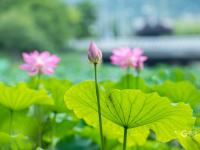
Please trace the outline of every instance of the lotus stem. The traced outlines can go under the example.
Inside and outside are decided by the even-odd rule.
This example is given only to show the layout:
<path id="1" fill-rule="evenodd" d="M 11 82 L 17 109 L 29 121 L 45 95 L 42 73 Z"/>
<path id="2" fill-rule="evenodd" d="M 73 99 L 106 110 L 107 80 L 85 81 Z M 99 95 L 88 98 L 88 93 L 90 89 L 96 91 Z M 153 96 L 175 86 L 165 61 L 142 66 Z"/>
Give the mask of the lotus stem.
<path id="1" fill-rule="evenodd" d="M 38 140 L 37 146 L 42 147 L 42 124 L 41 119 L 42 121 L 41 114 L 41 110 L 40 106 L 36 105 L 35 108 L 35 112 L 38 119 L 38 134 L 37 132 L 38 136 L 37 134 Z M 40 85 L 41 73 L 39 73 L 37 77 L 36 88 L 38 90 Z"/>
<path id="2" fill-rule="evenodd" d="M 126 127 L 124 127 L 124 133 L 123 146 L 123 150 L 126 150 L 127 138 L 127 132 L 128 128 Z"/>
<path id="3" fill-rule="evenodd" d="M 139 83 L 140 71 L 139 69 L 136 69 L 136 84 L 135 88 L 138 89 L 139 89 Z"/>
<path id="4" fill-rule="evenodd" d="M 10 137 L 13 133 L 13 111 L 14 110 L 10 109 L 10 116 L 9 127 L 9 131 Z"/>
<path id="5" fill-rule="evenodd" d="M 54 136 L 55 132 L 55 128 L 56 118 L 57 112 L 53 112 L 52 121 L 51 119 L 52 126 L 51 131 L 52 129 L 51 140 L 51 150 L 54 150 L 55 148 Z"/>
<path id="6" fill-rule="evenodd" d="M 102 123 L 101 112 L 100 99 L 99 90 L 97 76 L 97 63 L 94 63 L 95 77 L 95 83 L 96 93 L 98 108 L 98 112 L 99 126 L 100 133 L 101 143 L 101 149 L 104 150 L 104 141 L 103 130 Z"/>
<path id="7" fill-rule="evenodd" d="M 127 83 L 127 89 L 129 89 L 130 85 L 129 87 L 130 78 L 129 80 L 130 67 L 128 67 L 127 70 L 127 81 L 126 79 Z"/>
<path id="8" fill-rule="evenodd" d="M 37 115 L 38 119 L 38 146 L 41 147 L 42 147 L 42 128 L 41 115 L 41 110 L 40 106 L 36 106 Z"/>
<path id="9" fill-rule="evenodd" d="M 40 73 L 38 73 L 36 83 L 36 87 L 34 87 L 38 90 L 40 86 L 40 82 L 42 74 Z"/>

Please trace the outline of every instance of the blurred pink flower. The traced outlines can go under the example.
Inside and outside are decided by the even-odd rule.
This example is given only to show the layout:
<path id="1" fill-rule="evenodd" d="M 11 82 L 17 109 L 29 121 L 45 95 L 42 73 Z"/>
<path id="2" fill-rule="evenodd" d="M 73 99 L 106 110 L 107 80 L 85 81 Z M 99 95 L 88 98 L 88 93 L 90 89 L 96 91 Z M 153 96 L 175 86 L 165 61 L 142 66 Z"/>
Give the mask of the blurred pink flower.
<path id="1" fill-rule="evenodd" d="M 102 62 L 102 52 L 101 51 L 94 42 L 91 42 L 89 46 L 88 53 L 88 58 L 90 62 L 95 63 L 97 64 Z"/>
<path id="2" fill-rule="evenodd" d="M 135 48 L 133 49 L 126 47 L 128 48 L 124 47 L 126 48 L 118 48 L 113 50 L 113 55 L 109 58 L 111 59 L 111 63 L 117 65 L 121 66 L 123 68 L 132 67 L 138 69 L 143 69 L 143 65 L 144 63 L 148 58 L 148 57 L 143 55 L 143 50 L 139 48 Z"/>
<path id="3" fill-rule="evenodd" d="M 30 53 L 23 53 L 22 56 L 25 63 L 21 65 L 20 66 L 21 69 L 24 70 L 28 71 L 30 76 L 35 75 L 39 73 L 47 74 L 50 75 L 54 73 L 54 70 L 58 63 L 59 63 L 60 59 L 60 58 L 55 55 L 50 54 L 48 51 L 41 52 L 41 53 L 37 51 L 34 51 Z"/>

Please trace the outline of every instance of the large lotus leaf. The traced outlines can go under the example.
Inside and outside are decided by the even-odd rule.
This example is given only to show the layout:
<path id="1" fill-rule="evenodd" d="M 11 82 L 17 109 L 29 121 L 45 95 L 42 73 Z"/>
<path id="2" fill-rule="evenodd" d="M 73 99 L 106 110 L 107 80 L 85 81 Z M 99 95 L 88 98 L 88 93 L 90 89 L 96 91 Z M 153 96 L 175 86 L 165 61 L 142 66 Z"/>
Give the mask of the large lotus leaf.
<path id="1" fill-rule="evenodd" d="M 143 78 L 137 77 L 130 74 L 124 76 L 120 79 L 119 83 L 118 81 L 114 87 L 117 89 L 139 89 L 145 92 L 149 91 L 149 88 L 147 84 L 144 80 Z"/>
<path id="2" fill-rule="evenodd" d="M 157 139 L 161 141 L 167 141 L 172 139 L 176 137 L 175 132 L 176 131 L 189 128 L 194 124 L 194 120 L 192 117 L 192 111 L 190 107 L 182 103 L 178 104 L 171 104 L 167 98 L 161 97 L 154 93 L 150 94 L 146 94 L 138 90 L 129 89 L 125 90 L 114 90 L 107 95 L 107 93 L 101 86 L 100 89 L 101 108 L 103 119 L 104 133 L 110 136 L 115 135 L 123 135 L 123 127 L 125 126 L 129 128 L 128 139 L 131 140 L 131 144 L 137 143 L 138 144 L 142 144 L 145 140 L 149 132 L 149 129 L 152 129 L 157 135 Z M 93 81 L 85 81 L 74 86 L 67 91 L 65 95 L 65 102 L 69 109 L 72 109 L 79 118 L 83 118 L 87 123 L 96 127 L 98 126 L 97 104 L 96 100 L 95 87 Z"/>
<path id="3" fill-rule="evenodd" d="M 200 104 L 200 91 L 195 88 L 190 82 L 186 81 L 179 82 L 175 83 L 170 81 L 166 81 L 166 82 L 160 85 L 155 86 L 153 89 L 155 91 L 159 93 L 159 95 L 168 97 L 169 98 L 174 102 L 183 102 L 188 103 L 193 107 L 195 107 L 199 102 Z"/>
<path id="4" fill-rule="evenodd" d="M 54 100 L 54 109 L 59 112 L 64 111 L 66 111 L 66 107 L 64 103 L 64 95 L 67 90 L 72 84 L 69 80 L 59 80 L 55 78 L 49 78 L 51 79 L 43 80 L 42 79 L 42 83 L 43 83 L 45 88 L 49 91 Z"/>
<path id="5" fill-rule="evenodd" d="M 200 150 L 200 132 L 194 131 L 188 131 L 187 130 L 180 132 L 178 135 L 178 139 L 180 143 L 184 148 L 186 150 Z"/>
<path id="6" fill-rule="evenodd" d="M 51 105 L 53 104 L 53 100 L 48 96 L 46 91 L 43 89 L 37 91 L 35 90 L 29 89 L 25 83 L 20 83 L 16 86 L 12 87 L 13 86 L 8 86 L 2 83 L 0 83 L 0 104 L 1 104 L 6 107 L 13 110 L 20 110 L 28 107 L 33 104 L 46 105 Z"/>
<path id="7" fill-rule="evenodd" d="M 99 83 L 105 90 L 106 88 L 107 93 L 108 92 L 114 88 L 116 84 L 115 82 L 108 80 L 106 80 Z"/>

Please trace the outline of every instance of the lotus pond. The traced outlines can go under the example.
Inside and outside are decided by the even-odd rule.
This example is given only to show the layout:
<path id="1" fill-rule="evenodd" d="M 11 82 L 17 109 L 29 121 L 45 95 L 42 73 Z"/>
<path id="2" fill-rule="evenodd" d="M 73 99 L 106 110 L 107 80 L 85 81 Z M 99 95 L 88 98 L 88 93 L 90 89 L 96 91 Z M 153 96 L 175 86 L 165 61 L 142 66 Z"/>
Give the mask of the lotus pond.
<path id="1" fill-rule="evenodd" d="M 152 67 L 145 66 L 138 71 L 136 66 L 129 66 L 125 69 L 109 64 L 101 63 L 92 55 L 88 56 L 90 60 L 90 64 L 87 58 L 87 54 L 71 53 L 56 55 L 59 56 L 59 63 L 54 59 L 52 64 L 49 54 L 46 61 L 51 68 L 41 68 L 38 72 L 29 66 L 19 67 L 23 62 L 22 58 L 18 58 L 8 59 L 3 56 L 0 60 L 0 123 L 0 150 L 42 150 L 44 149 L 51 150 L 130 150 L 200 150 L 200 77 L 199 79 L 200 67 L 197 63 L 185 67 L 181 66 L 164 65 L 162 64 Z M 26 65 L 31 64 L 33 60 L 29 58 L 30 54 L 23 56 Z M 54 74 L 49 69 L 54 69 Z M 29 74 L 27 72 L 22 70 L 27 70 Z"/>

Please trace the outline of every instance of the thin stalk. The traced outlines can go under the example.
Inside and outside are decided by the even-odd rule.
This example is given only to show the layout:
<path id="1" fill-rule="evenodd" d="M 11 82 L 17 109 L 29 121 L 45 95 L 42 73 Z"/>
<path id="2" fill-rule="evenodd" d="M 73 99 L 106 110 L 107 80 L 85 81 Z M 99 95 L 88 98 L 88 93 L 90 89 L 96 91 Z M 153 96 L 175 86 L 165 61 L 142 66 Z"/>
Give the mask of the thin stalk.
<path id="1" fill-rule="evenodd" d="M 40 106 L 36 106 L 37 115 L 38 119 L 38 146 L 41 147 L 42 147 L 42 124 L 41 119 L 42 121 L 41 116 L 41 110 Z"/>
<path id="2" fill-rule="evenodd" d="M 37 134 L 38 140 L 37 146 L 42 147 L 42 123 L 41 119 L 42 121 L 41 114 L 41 110 L 40 106 L 36 105 L 35 108 L 35 112 L 38 119 L 38 134 L 37 132 L 38 136 Z M 36 84 L 36 90 L 38 90 L 40 85 L 41 73 L 39 73 L 37 77 Z"/>
<path id="3" fill-rule="evenodd" d="M 98 108 L 98 112 L 99 126 L 100 133 L 101 143 L 101 149 L 104 150 L 104 143 L 103 130 L 102 125 L 101 110 L 100 101 L 99 90 L 97 76 L 97 65 L 95 62 L 94 66 L 95 74 L 95 83 L 96 93 Z"/>
<path id="4" fill-rule="evenodd" d="M 12 136 L 15 134 L 14 131 L 13 123 L 14 119 L 14 111 L 11 109 L 9 109 L 10 114 L 9 127 L 9 135 Z M 19 146 L 17 142 L 15 140 L 13 144 L 15 144 L 17 149 L 19 149 Z M 12 150 L 12 146 L 10 144 L 9 146 L 9 150 Z"/>
<path id="5" fill-rule="evenodd" d="M 138 69 L 136 69 L 136 74 L 137 72 L 136 77 L 136 89 L 140 88 L 139 87 L 139 82 L 140 70 Z"/>
<path id="6" fill-rule="evenodd" d="M 124 127 L 124 135 L 123 146 L 123 150 L 126 150 L 127 138 L 127 132 L 128 128 L 126 127 Z"/>
<path id="7" fill-rule="evenodd" d="M 10 109 L 10 116 L 9 127 L 9 131 L 10 137 L 13 133 L 13 111 L 14 110 Z"/>
<path id="8" fill-rule="evenodd" d="M 56 114 L 58 113 L 54 112 L 53 113 L 53 117 L 51 121 L 52 125 L 52 129 L 50 130 L 52 130 L 51 139 L 52 143 L 51 141 L 51 150 L 54 150 L 55 148 L 54 138 L 55 130 L 55 124 L 56 120 L 55 122 L 56 118 Z"/>
<path id="9" fill-rule="evenodd" d="M 39 89 L 40 85 L 41 75 L 43 74 L 39 73 L 38 73 L 36 81 L 36 87 L 35 87 L 37 91 Z"/>
<path id="10" fill-rule="evenodd" d="M 129 87 L 130 82 L 129 84 L 130 81 L 129 76 L 130 71 L 130 67 L 128 67 L 127 70 L 127 81 L 126 79 L 127 83 L 127 89 L 129 89 L 130 85 Z"/>

